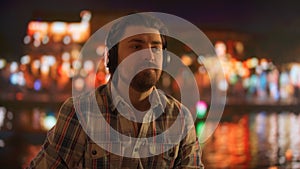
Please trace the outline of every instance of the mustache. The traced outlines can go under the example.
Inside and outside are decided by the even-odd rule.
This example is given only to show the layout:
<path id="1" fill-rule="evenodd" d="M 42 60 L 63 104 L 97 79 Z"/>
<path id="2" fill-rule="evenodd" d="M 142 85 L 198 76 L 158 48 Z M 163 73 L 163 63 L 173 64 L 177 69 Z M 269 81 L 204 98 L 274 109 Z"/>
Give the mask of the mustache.
<path id="1" fill-rule="evenodd" d="M 160 65 L 154 62 L 148 61 L 146 61 L 142 63 L 137 66 L 138 68 L 149 69 L 157 69 L 162 70 L 162 65 Z"/>

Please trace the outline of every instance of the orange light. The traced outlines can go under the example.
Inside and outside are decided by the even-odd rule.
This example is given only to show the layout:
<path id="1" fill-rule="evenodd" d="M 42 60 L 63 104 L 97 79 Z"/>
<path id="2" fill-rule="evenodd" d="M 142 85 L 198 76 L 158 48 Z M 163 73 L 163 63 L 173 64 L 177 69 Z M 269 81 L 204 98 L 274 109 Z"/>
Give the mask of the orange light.
<path id="1" fill-rule="evenodd" d="M 19 100 L 23 100 L 23 93 L 19 92 L 17 93 L 16 94 L 16 99 Z"/>
<path id="2" fill-rule="evenodd" d="M 64 34 L 65 35 L 67 31 L 67 24 L 64 22 L 53 22 L 51 25 L 50 32 L 52 36 L 54 41 L 56 42 L 61 41 L 61 40 Z"/>
<path id="3" fill-rule="evenodd" d="M 182 56 L 181 57 L 182 63 L 186 66 L 190 66 L 191 65 L 193 61 L 190 56 L 184 55 Z"/>
<path id="4" fill-rule="evenodd" d="M 36 33 L 39 33 L 40 34 L 40 38 L 44 37 L 43 36 L 47 35 L 47 34 L 49 27 L 48 23 L 47 22 L 31 21 L 30 23 L 29 21 L 27 33 L 28 35 L 32 36 Z"/>
<path id="5" fill-rule="evenodd" d="M 83 42 L 87 40 L 90 35 L 90 27 L 89 23 L 70 23 L 68 26 L 67 33 L 71 36 L 73 41 L 76 42 Z"/>

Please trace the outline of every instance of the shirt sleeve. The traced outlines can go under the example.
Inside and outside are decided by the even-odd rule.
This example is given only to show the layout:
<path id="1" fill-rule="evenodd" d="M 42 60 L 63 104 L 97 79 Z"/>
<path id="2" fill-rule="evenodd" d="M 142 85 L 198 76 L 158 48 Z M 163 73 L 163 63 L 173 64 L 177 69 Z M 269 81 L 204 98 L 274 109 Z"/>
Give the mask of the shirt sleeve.
<path id="1" fill-rule="evenodd" d="M 84 154 L 86 141 L 86 136 L 79 122 L 74 108 L 72 99 L 68 99 L 61 107 L 56 125 L 48 132 L 45 142 L 43 145 L 41 150 L 35 158 L 31 162 L 29 168 L 45 169 L 56 168 L 80 168 L 81 160 Z"/>
<path id="2" fill-rule="evenodd" d="M 196 131 L 193 119 L 191 114 L 187 108 L 183 107 L 182 106 L 183 113 L 184 111 L 185 123 L 185 133 L 187 133 L 180 143 L 179 152 L 178 156 L 175 161 L 175 168 L 182 169 L 204 169 L 204 166 L 201 160 L 201 158 L 202 154 L 201 149 L 196 133 Z"/>
<path id="3" fill-rule="evenodd" d="M 179 155 L 176 159 L 175 164 L 175 168 L 182 169 L 204 169 L 204 166 L 201 160 L 201 156 L 202 154 L 200 145 L 196 136 L 195 131 L 194 129 L 191 129 L 186 136 L 181 142 L 181 144 L 179 150 Z"/>

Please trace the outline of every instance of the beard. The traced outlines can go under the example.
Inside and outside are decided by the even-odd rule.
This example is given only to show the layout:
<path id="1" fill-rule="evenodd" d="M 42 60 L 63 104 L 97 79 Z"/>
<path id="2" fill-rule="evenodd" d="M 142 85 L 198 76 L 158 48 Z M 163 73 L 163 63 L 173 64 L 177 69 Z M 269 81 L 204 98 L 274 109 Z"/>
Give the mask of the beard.
<path id="1" fill-rule="evenodd" d="M 144 92 L 150 89 L 154 86 L 155 86 L 158 81 L 159 77 L 160 77 L 161 71 L 157 69 L 146 69 L 142 71 L 135 75 L 131 82 L 130 81 L 130 86 L 137 91 L 142 92 Z"/>

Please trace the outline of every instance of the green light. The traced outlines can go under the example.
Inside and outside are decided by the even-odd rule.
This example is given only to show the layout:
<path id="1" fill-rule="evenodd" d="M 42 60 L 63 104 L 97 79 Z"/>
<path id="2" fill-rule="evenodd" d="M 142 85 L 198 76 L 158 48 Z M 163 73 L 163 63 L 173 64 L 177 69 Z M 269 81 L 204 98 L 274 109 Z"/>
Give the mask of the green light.
<path id="1" fill-rule="evenodd" d="M 206 116 L 207 108 L 207 104 L 203 101 L 198 101 L 196 105 L 196 112 L 197 118 L 201 118 L 200 119 L 205 117 Z"/>
<path id="2" fill-rule="evenodd" d="M 204 121 L 201 121 L 197 123 L 196 126 L 196 134 L 198 138 L 202 135 L 205 123 Z"/>
<path id="3" fill-rule="evenodd" d="M 232 85 L 236 84 L 238 81 L 238 76 L 236 74 L 232 74 L 229 79 L 229 83 Z"/>

